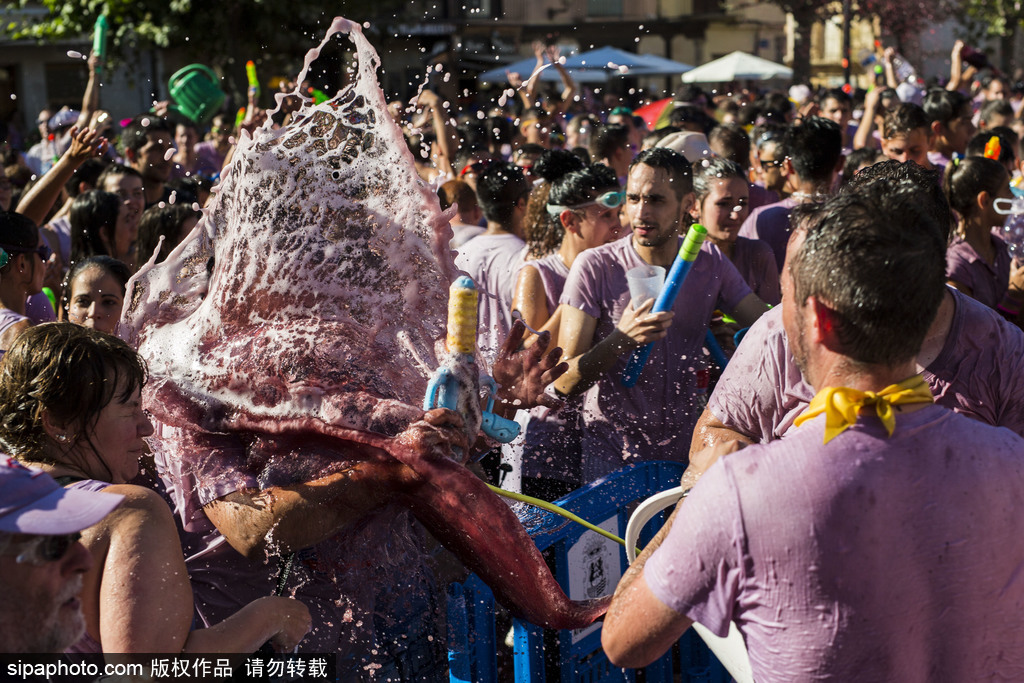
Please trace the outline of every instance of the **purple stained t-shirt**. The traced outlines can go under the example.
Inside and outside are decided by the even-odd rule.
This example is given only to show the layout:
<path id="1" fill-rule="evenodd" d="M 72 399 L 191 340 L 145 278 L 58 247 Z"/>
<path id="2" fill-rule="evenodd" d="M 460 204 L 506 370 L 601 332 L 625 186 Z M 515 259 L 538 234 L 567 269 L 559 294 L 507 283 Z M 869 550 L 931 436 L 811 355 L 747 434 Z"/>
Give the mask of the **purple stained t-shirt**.
<path id="1" fill-rule="evenodd" d="M 680 290 L 673 309 L 675 316 L 666 338 L 655 343 L 639 380 L 633 388 L 622 387 L 621 378 L 630 354 L 626 354 L 586 392 L 584 403 L 583 482 L 588 483 L 634 461 L 661 460 L 686 461 L 692 430 L 705 405 L 708 370 L 702 343 L 714 309 L 730 312 L 751 290 L 737 270 L 717 247 L 705 242 Z M 634 249 L 631 234 L 611 243 L 581 253 L 572 265 L 560 302 L 597 319 L 593 341 L 595 345 L 612 333 L 630 301 L 625 272 L 645 263 Z"/>
<path id="2" fill-rule="evenodd" d="M 940 353 L 922 373 L 938 404 L 987 424 L 1005 427 L 1024 437 L 1024 332 L 1006 321 L 998 313 L 952 288 L 947 288 L 954 301 L 953 320 Z M 766 443 L 783 437 L 813 397 L 814 391 L 804 380 L 789 349 L 782 323 L 782 307 L 777 307 L 764 315 L 751 327 L 720 379 L 709 401 L 708 409 L 720 422 L 760 443 Z"/>
<path id="3" fill-rule="evenodd" d="M 512 325 L 511 306 L 516 278 L 525 253 L 525 242 L 514 234 L 504 233 L 491 235 L 482 234 L 465 243 L 461 248 L 455 260 L 455 265 L 474 279 L 479 291 L 479 348 L 488 365 L 492 364 Z"/>
<path id="4" fill-rule="evenodd" d="M 780 274 L 771 247 L 763 241 L 741 237 L 737 237 L 732 258 L 732 262 L 756 295 L 767 304 L 774 306 L 781 302 Z"/>
<path id="5" fill-rule="evenodd" d="M 981 258 L 971 245 L 960 236 L 956 236 L 948 248 L 946 260 L 947 264 L 946 271 L 947 279 L 970 288 L 974 298 L 992 309 L 1000 304 L 1008 289 L 1011 270 L 1011 258 L 1006 243 L 999 236 L 992 234 L 991 238 L 995 252 L 995 263 L 991 264 Z"/>
<path id="6" fill-rule="evenodd" d="M 876 416 L 863 414 L 853 426 L 823 446 L 824 415 L 802 425 L 784 439 L 765 446 L 753 446 L 719 460 L 707 472 L 683 504 L 664 543 L 647 561 L 643 578 L 657 600 L 724 637 L 732 620 L 746 639 L 754 679 L 765 683 L 803 681 L 934 681 L 1021 680 L 1024 652 L 1018 645 L 1024 625 L 1024 583 L 1018 579 L 1024 556 L 1017 525 L 1024 512 L 1024 440 L 1009 431 L 981 424 L 933 404 L 898 416 L 890 439 Z"/>
<path id="7" fill-rule="evenodd" d="M 578 485 L 580 481 L 581 458 L 580 397 L 571 397 L 559 411 L 554 412 L 543 406 L 538 406 L 530 410 L 530 419 L 525 429 L 522 462 L 522 475 L 527 478 L 547 478 Z M 544 287 L 546 303 L 549 314 L 554 314 L 570 270 L 555 252 L 540 259 L 525 262 L 522 267 L 535 267 Z"/>
<path id="8" fill-rule="evenodd" d="M 746 238 L 763 240 L 770 246 L 775 256 L 777 268 L 780 274 L 784 263 L 786 250 L 790 233 L 790 215 L 792 208 L 798 204 L 797 200 L 791 197 L 775 203 L 763 206 L 751 211 L 749 215 L 740 228 L 739 235 Z"/>

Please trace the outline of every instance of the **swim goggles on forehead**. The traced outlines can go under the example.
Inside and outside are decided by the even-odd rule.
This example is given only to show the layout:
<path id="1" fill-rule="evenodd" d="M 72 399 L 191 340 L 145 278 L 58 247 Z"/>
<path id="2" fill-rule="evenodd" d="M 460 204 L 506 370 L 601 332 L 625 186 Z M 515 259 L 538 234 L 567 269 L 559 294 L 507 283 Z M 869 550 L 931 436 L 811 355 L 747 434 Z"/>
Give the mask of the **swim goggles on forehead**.
<path id="1" fill-rule="evenodd" d="M 547 212 L 552 216 L 557 216 L 566 210 L 581 209 L 595 204 L 607 209 L 611 209 L 619 207 L 625 200 L 626 194 L 624 191 L 610 191 L 602 194 L 590 201 L 581 204 L 570 206 L 547 203 Z"/>

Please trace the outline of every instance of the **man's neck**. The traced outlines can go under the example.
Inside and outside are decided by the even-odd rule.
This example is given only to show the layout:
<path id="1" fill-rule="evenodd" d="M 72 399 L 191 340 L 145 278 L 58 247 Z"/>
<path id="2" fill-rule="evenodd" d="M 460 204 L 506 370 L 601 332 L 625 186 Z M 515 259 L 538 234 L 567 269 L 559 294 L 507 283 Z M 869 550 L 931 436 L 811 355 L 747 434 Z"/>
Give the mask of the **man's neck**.
<path id="1" fill-rule="evenodd" d="M 826 387 L 847 387 L 863 391 L 877 392 L 889 386 L 900 382 L 918 374 L 916 359 L 891 366 L 855 364 L 849 358 L 827 350 L 821 350 L 817 371 L 813 372 L 814 378 L 811 383 L 816 392 Z"/>
<path id="2" fill-rule="evenodd" d="M 671 267 L 679 250 L 678 232 L 676 232 L 661 245 L 654 247 L 641 246 L 634 235 L 632 239 L 632 244 L 634 249 L 644 262 L 650 265 L 661 266 L 667 268 Z"/>
<path id="3" fill-rule="evenodd" d="M 502 224 L 494 221 L 488 221 L 487 224 L 486 235 L 513 235 L 522 238 L 522 236 L 515 230 L 515 226 L 508 225 L 508 226 Z"/>

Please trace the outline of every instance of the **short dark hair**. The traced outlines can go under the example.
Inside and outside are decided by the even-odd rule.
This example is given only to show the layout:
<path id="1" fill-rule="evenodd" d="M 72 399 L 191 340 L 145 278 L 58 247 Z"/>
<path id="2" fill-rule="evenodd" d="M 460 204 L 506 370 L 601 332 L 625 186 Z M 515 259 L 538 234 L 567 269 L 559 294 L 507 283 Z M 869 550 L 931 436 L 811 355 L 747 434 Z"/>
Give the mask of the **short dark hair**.
<path id="1" fill-rule="evenodd" d="M 882 135 L 884 139 L 890 139 L 897 135 L 906 135 L 917 129 L 924 129 L 926 135 L 931 135 L 930 123 L 923 108 L 913 103 L 905 102 L 885 114 L 884 119 Z"/>
<path id="2" fill-rule="evenodd" d="M 630 171 L 640 163 L 654 168 L 658 168 L 666 171 L 672 184 L 677 199 L 681 200 L 686 194 L 693 192 L 693 181 L 692 166 L 685 156 L 680 153 L 665 147 L 656 147 L 643 151 L 634 158 L 630 165 Z"/>
<path id="3" fill-rule="evenodd" d="M 173 129 L 167 120 L 154 114 L 142 114 L 133 118 L 121 133 L 121 141 L 122 153 L 127 158 L 127 151 L 136 152 L 146 144 L 148 134 L 152 132 L 165 132 L 173 136 Z"/>
<path id="4" fill-rule="evenodd" d="M 789 126 L 784 137 L 784 145 L 787 156 L 791 161 L 797 176 L 804 181 L 827 181 L 836 170 L 842 153 L 842 132 L 836 122 L 820 117 L 813 116 L 804 119 L 800 125 Z"/>
<path id="5" fill-rule="evenodd" d="M 998 161 L 981 157 L 965 157 L 957 162 L 949 164 L 946 168 L 943 184 L 943 188 L 951 208 L 963 217 L 971 215 L 975 212 L 977 197 L 983 190 L 993 196 L 1009 182 L 1009 175 L 1005 166 Z"/>
<path id="6" fill-rule="evenodd" d="M 921 190 L 912 183 L 893 184 L 874 182 L 852 191 L 845 191 L 825 201 L 807 222 L 805 242 L 790 262 L 797 302 L 800 307 L 813 295 L 834 312 L 834 322 L 841 353 L 856 363 L 892 366 L 914 359 L 936 314 L 945 290 L 945 244 L 940 237 L 940 231 L 921 199 Z"/>
<path id="7" fill-rule="evenodd" d="M 33 326 L 24 331 L 6 353 L 0 366 L 0 442 L 8 452 L 33 459 L 43 456 L 49 439 L 42 426 L 43 412 L 48 411 L 58 423 L 70 424 L 75 434 L 91 445 L 90 435 L 102 410 L 114 400 L 125 401 L 146 382 L 147 371 L 144 360 L 120 338 L 66 321 Z M 120 384 L 123 392 L 116 394 Z"/>
<path id="8" fill-rule="evenodd" d="M 96 180 L 96 188 L 101 189 L 109 177 L 124 176 L 134 176 L 142 180 L 142 176 L 140 172 L 133 168 L 124 164 L 118 163 L 112 163 L 105 168 Z"/>
<path id="9" fill-rule="evenodd" d="M 937 121 L 946 126 L 963 112 L 965 107 L 970 107 L 970 100 L 960 92 L 947 90 L 943 88 L 933 88 L 925 95 L 922 106 L 930 123 Z"/>
<path id="10" fill-rule="evenodd" d="M 818 100 L 822 105 L 827 100 L 832 99 L 840 103 L 844 103 L 848 105 L 852 106 L 853 101 L 852 97 L 840 88 L 831 88 L 824 91 Z"/>
<path id="11" fill-rule="evenodd" d="M 122 202 L 116 194 L 97 189 L 84 192 L 74 199 L 69 210 L 69 220 L 71 232 L 71 258 L 73 262 L 91 256 L 108 254 L 106 244 L 113 244 L 115 227 Z"/>
<path id="12" fill-rule="evenodd" d="M 31 219 L 14 211 L 0 211 L 0 244 L 6 245 L 10 247 L 28 250 L 33 250 L 39 246 L 40 236 L 38 227 Z M 10 273 L 13 266 L 15 254 L 11 249 L 10 258 L 7 264 L 1 269 L 0 273 Z"/>
<path id="13" fill-rule="evenodd" d="M 949 203 L 940 183 L 940 172 L 936 169 L 928 170 L 911 161 L 901 163 L 897 160 L 887 159 L 868 167 L 854 175 L 844 187 L 843 191 L 856 191 L 869 183 L 880 182 L 892 185 L 898 183 L 909 183 L 920 190 L 920 200 L 927 204 L 923 207 L 931 215 L 940 231 L 940 237 L 944 243 L 949 243 L 955 224 L 955 218 L 950 208 Z"/>
<path id="14" fill-rule="evenodd" d="M 744 169 L 748 168 L 750 163 L 750 138 L 742 127 L 736 124 L 724 124 L 714 127 L 708 136 L 708 145 L 716 155 L 729 159 L 737 163 Z"/>
<path id="15" fill-rule="evenodd" d="M 844 161 L 843 174 L 842 180 L 844 185 L 849 183 L 858 173 L 858 169 L 864 164 L 875 165 L 883 154 L 876 148 L 866 147 L 854 150 L 847 155 Z"/>
<path id="16" fill-rule="evenodd" d="M 630 129 L 621 124 L 606 124 L 597 129 L 592 137 L 589 148 L 592 157 L 599 160 L 609 158 L 620 148 L 627 147 L 629 143 Z"/>
<path id="17" fill-rule="evenodd" d="M 110 163 L 107 159 L 100 157 L 93 157 L 86 160 L 75 170 L 70 178 L 66 182 L 64 186 L 65 190 L 69 197 L 75 198 L 80 194 L 79 185 L 83 182 L 91 188 L 95 188 L 100 176 Z"/>
<path id="18" fill-rule="evenodd" d="M 711 117 L 700 107 L 688 104 L 678 105 L 670 112 L 669 119 L 671 125 L 678 128 L 688 124 L 692 124 L 700 127 L 702 132 L 706 135 L 716 124 L 715 120 Z"/>
<path id="19" fill-rule="evenodd" d="M 520 168 L 508 162 L 496 162 L 489 165 L 477 179 L 477 195 L 479 203 L 486 219 L 506 226 L 511 221 L 515 205 L 520 199 L 529 194 L 530 186 Z"/>

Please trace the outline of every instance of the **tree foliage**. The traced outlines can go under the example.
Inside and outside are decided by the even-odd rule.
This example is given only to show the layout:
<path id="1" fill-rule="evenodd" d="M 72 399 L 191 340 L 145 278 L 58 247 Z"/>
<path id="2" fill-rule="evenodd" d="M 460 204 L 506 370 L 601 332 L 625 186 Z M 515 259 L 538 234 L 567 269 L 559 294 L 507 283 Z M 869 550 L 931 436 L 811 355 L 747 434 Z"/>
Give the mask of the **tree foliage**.
<path id="1" fill-rule="evenodd" d="M 959 3 L 951 0 L 871 0 L 858 0 L 857 14 L 864 18 L 877 18 L 884 32 L 894 38 L 899 49 L 906 41 L 931 25 L 940 23 L 958 11 Z"/>
<path id="2" fill-rule="evenodd" d="M 7 26 L 8 32 L 16 38 L 31 38 L 47 42 L 91 36 L 95 21 L 100 14 L 106 14 L 109 22 L 108 57 L 115 60 L 131 55 L 135 49 L 158 48 L 178 48 L 186 55 L 217 67 L 240 59 L 272 58 L 277 55 L 301 53 L 324 33 L 334 16 L 324 2 L 313 0 L 220 0 L 214 3 L 184 0 L 17 0 L 22 8 L 43 6 L 49 14 L 36 20 Z M 372 19 L 399 6 L 397 0 L 348 0 L 338 9 L 354 20 L 360 21 Z"/>

